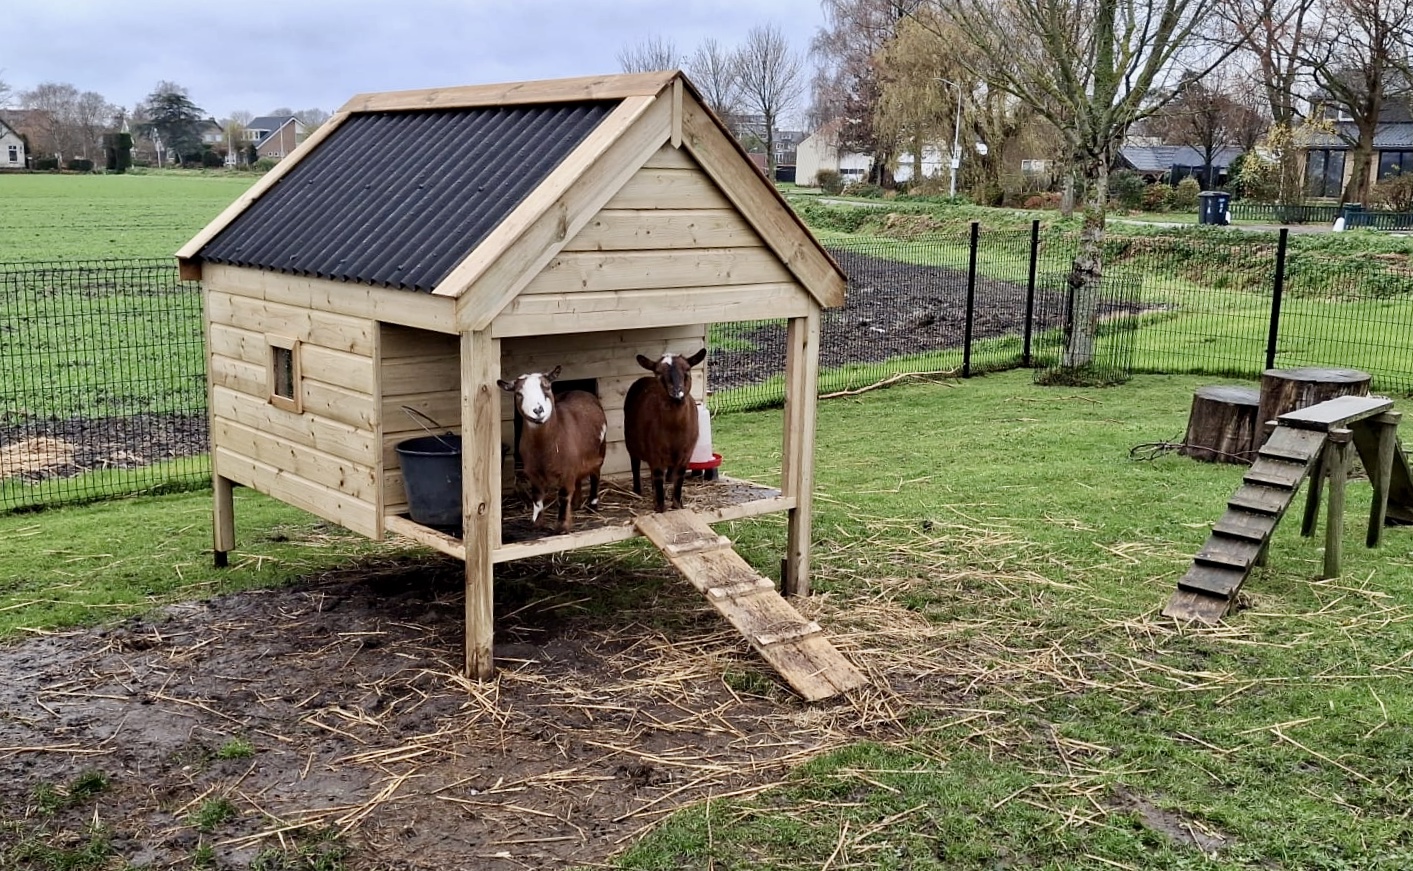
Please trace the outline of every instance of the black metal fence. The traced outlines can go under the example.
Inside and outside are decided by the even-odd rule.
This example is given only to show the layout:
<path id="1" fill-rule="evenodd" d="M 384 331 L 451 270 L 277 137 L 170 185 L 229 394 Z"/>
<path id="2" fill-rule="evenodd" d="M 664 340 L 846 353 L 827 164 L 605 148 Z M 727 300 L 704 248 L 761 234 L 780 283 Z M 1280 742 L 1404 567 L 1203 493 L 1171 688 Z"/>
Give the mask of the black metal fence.
<path id="1" fill-rule="evenodd" d="M 206 393 L 199 286 L 181 282 L 171 259 L 0 264 L 0 511 L 192 486 L 207 479 Z"/>
<path id="2" fill-rule="evenodd" d="M 195 285 L 180 283 L 170 260 L 0 265 L 0 510 L 52 505 L 118 494 L 203 485 L 206 480 L 205 392 L 199 293 Z M 1095 325 L 1089 382 L 1120 382 L 1132 372 L 1189 373 L 1252 379 L 1270 367 L 1337 366 L 1369 371 L 1375 391 L 1413 396 L 1413 270 L 1407 257 L 1333 256 L 1306 249 L 1283 231 L 1279 235 L 1182 233 L 1109 239 L 1106 244 L 1104 280 L 1091 309 Z M 1067 372 L 1066 331 L 1085 316 L 1066 278 L 1079 241 L 1071 234 L 1041 230 L 1038 223 L 1023 231 L 987 231 L 977 225 L 955 236 L 897 239 L 839 237 L 828 246 L 851 280 L 844 308 L 826 311 L 821 324 L 821 395 L 852 391 L 911 373 L 974 374 L 1030 366 L 1042 381 Z M 717 413 L 776 405 L 782 401 L 786 338 L 783 320 L 713 325 L 709 345 L 709 405 Z"/>

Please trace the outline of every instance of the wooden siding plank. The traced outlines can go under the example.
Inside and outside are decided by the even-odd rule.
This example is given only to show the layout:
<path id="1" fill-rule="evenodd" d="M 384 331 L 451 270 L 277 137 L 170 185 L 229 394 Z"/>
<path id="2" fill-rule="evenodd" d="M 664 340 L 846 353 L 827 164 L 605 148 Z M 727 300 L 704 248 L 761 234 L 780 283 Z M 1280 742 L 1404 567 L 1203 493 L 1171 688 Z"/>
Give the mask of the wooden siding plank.
<path id="1" fill-rule="evenodd" d="M 456 355 L 444 356 L 385 358 L 381 371 L 383 396 L 390 398 L 408 394 L 444 391 L 459 392 L 460 367 Z"/>
<path id="2" fill-rule="evenodd" d="M 698 170 L 699 166 L 687 151 L 676 145 L 669 143 L 661 147 L 644 162 L 643 166 L 650 168 L 662 168 Z"/>
<path id="3" fill-rule="evenodd" d="M 716 184 L 697 167 L 687 168 L 641 168 L 603 205 L 607 210 L 708 209 L 733 209 L 732 203 Z"/>
<path id="4" fill-rule="evenodd" d="M 745 156 L 739 145 L 722 130 L 718 121 L 695 99 L 685 99 L 683 109 L 683 127 L 684 145 L 740 211 L 823 307 L 843 306 L 847 280 L 832 259 L 775 188 Z"/>
<path id="5" fill-rule="evenodd" d="M 212 444 L 330 489 L 339 491 L 361 501 L 375 503 L 377 494 L 375 469 L 372 465 L 358 463 L 222 418 L 216 418 L 212 423 L 211 434 Z"/>
<path id="6" fill-rule="evenodd" d="M 693 287 L 793 283 L 793 276 L 771 251 L 761 248 L 726 248 L 666 251 L 590 252 L 561 252 L 523 289 L 522 294 L 560 293 Z"/>
<path id="7" fill-rule="evenodd" d="M 328 280 L 221 264 L 204 264 L 203 283 L 209 290 L 369 320 L 376 320 L 444 334 L 455 334 L 455 305 L 452 301 L 423 292 Z"/>
<path id="8" fill-rule="evenodd" d="M 483 331 L 498 312 L 593 215 L 641 162 L 666 138 L 670 106 L 643 97 L 626 100 L 563 162 L 439 285 L 435 294 L 458 297 L 457 324 L 462 331 Z"/>
<path id="9" fill-rule="evenodd" d="M 304 380 L 323 383 L 358 393 L 371 395 L 375 389 L 375 372 L 372 358 L 322 347 L 313 344 L 301 343 L 299 351 L 301 358 L 301 375 Z"/>
<path id="10" fill-rule="evenodd" d="M 732 209 L 703 209 L 621 210 L 603 209 L 563 247 L 563 251 L 603 251 L 708 248 L 761 247 L 765 244 L 752 227 Z"/>
<path id="11" fill-rule="evenodd" d="M 386 323 L 382 323 L 380 333 L 380 352 L 384 361 L 405 357 L 443 356 L 452 359 L 459 359 L 459 340 L 457 336 L 430 332 Z"/>
<path id="12" fill-rule="evenodd" d="M 226 419 L 353 462 L 373 465 L 379 457 L 377 441 L 372 430 L 357 428 L 344 423 L 309 414 L 293 415 L 276 409 L 264 400 L 216 385 L 212 391 L 212 416 Z"/>
<path id="13" fill-rule="evenodd" d="M 209 377 L 212 385 L 223 387 L 258 398 L 262 402 L 268 402 L 268 390 L 266 384 L 266 368 L 262 365 L 257 365 L 213 353 L 208 357 Z"/>
<path id="14" fill-rule="evenodd" d="M 645 327 L 666 326 L 688 322 L 714 323 L 805 316 L 816 306 L 798 284 L 777 284 L 773 285 L 739 285 L 726 288 L 683 288 L 672 290 L 614 291 L 523 295 L 513 300 L 497 318 L 492 332 L 499 337 L 526 336 L 611 329 L 626 322 L 639 324 Z"/>
<path id="15" fill-rule="evenodd" d="M 220 466 L 223 476 L 370 538 L 377 538 L 380 534 L 379 520 L 373 504 L 359 500 L 346 494 L 304 479 L 287 471 L 276 468 L 223 448 L 215 448 L 213 454 Z"/>
<path id="16" fill-rule="evenodd" d="M 374 322 L 326 312 L 320 312 L 283 304 L 212 291 L 206 294 L 208 316 L 214 324 L 225 324 L 260 333 L 275 333 L 297 338 L 304 342 L 369 357 L 373 354 Z"/>
<path id="17" fill-rule="evenodd" d="M 656 95 L 669 86 L 680 74 L 675 71 L 657 71 L 647 73 L 618 75 L 604 75 L 547 80 L 357 94 L 340 108 L 340 113 L 353 113 L 489 106 L 500 106 L 623 99 Z"/>
<path id="18" fill-rule="evenodd" d="M 302 386 L 302 404 L 304 412 L 344 423 L 359 429 L 372 430 L 379 426 L 378 407 L 373 396 L 346 390 L 332 385 L 326 385 L 306 379 Z"/>

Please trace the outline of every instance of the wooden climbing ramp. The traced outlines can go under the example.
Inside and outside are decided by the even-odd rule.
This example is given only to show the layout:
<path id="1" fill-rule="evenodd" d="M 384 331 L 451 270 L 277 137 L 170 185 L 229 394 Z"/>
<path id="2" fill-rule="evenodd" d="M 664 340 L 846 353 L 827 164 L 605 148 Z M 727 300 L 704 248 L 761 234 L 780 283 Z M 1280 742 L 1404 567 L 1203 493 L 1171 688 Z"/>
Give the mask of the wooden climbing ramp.
<path id="1" fill-rule="evenodd" d="M 1338 576 L 1343 527 L 1344 485 L 1348 472 L 1351 441 L 1373 483 L 1374 495 L 1367 546 L 1377 547 L 1384 526 L 1413 522 L 1413 490 L 1407 458 L 1397 441 L 1396 430 L 1400 415 L 1392 410 L 1392 401 L 1382 397 L 1344 396 L 1281 415 L 1249 470 L 1187 572 L 1178 580 L 1178 587 L 1162 615 L 1214 625 L 1229 611 L 1238 591 L 1256 565 L 1264 563 L 1273 532 L 1307 478 L 1311 479 L 1301 534 L 1313 535 L 1323 484 L 1329 480 L 1329 504 L 1326 521 L 1325 577 Z"/>
<path id="2" fill-rule="evenodd" d="M 776 590 L 772 582 L 755 571 L 733 548 L 730 540 L 714 532 L 704 519 L 691 510 L 685 509 L 637 517 L 636 526 L 750 643 L 755 650 L 807 701 L 821 700 L 866 685 L 867 679 L 833 647 L 816 621 L 807 621 Z"/>

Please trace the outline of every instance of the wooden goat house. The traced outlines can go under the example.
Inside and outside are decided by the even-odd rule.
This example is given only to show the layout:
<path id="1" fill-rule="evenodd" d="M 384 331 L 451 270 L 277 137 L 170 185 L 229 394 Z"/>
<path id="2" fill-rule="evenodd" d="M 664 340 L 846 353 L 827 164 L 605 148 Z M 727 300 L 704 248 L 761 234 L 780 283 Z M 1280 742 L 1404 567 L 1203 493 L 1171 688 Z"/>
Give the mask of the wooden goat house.
<path id="1" fill-rule="evenodd" d="M 786 591 L 807 592 L 819 324 L 822 308 L 842 305 L 846 278 L 679 71 L 359 95 L 177 252 L 184 277 L 201 279 L 204 289 L 215 504 L 214 547 L 219 562 L 236 546 L 232 486 L 243 484 L 374 539 L 395 532 L 466 561 L 467 672 L 482 678 L 493 673 L 492 587 L 496 563 L 634 537 L 638 528 L 584 517 L 571 534 L 516 540 L 502 526 L 503 498 L 514 493 L 514 400 L 496 385 L 502 373 L 545 372 L 562 362 L 561 380 L 597 396 L 606 414 L 604 476 L 628 473 L 623 414 L 626 393 L 642 371 L 634 360 L 706 347 L 711 323 L 781 319 L 788 325 L 780 487 L 701 511 L 708 522 L 788 511 Z M 461 435 L 461 530 L 448 535 L 410 520 L 397 444 L 424 432 L 409 408 Z M 710 362 L 693 382 L 693 397 L 705 399 Z"/>

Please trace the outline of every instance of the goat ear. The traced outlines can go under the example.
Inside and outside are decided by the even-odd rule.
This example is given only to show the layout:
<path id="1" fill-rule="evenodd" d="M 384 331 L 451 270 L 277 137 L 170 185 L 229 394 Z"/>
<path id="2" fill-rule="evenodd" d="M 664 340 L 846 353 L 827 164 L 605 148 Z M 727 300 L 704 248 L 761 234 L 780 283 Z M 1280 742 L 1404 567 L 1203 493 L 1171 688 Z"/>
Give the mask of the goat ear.
<path id="1" fill-rule="evenodd" d="M 703 348 L 686 359 L 689 367 L 693 367 L 701 363 L 705 359 L 707 352 L 707 348 Z"/>
<path id="2" fill-rule="evenodd" d="M 500 388 L 508 392 L 515 392 L 515 384 L 502 379 L 497 379 L 497 383 Z"/>
<path id="3" fill-rule="evenodd" d="M 553 370 L 546 374 L 546 379 L 551 382 L 556 380 L 561 372 L 562 366 L 557 365 Z"/>
<path id="4" fill-rule="evenodd" d="M 638 363 L 641 367 L 650 371 L 656 371 L 656 365 L 654 361 L 649 359 L 643 355 L 639 354 L 636 359 Z"/>

